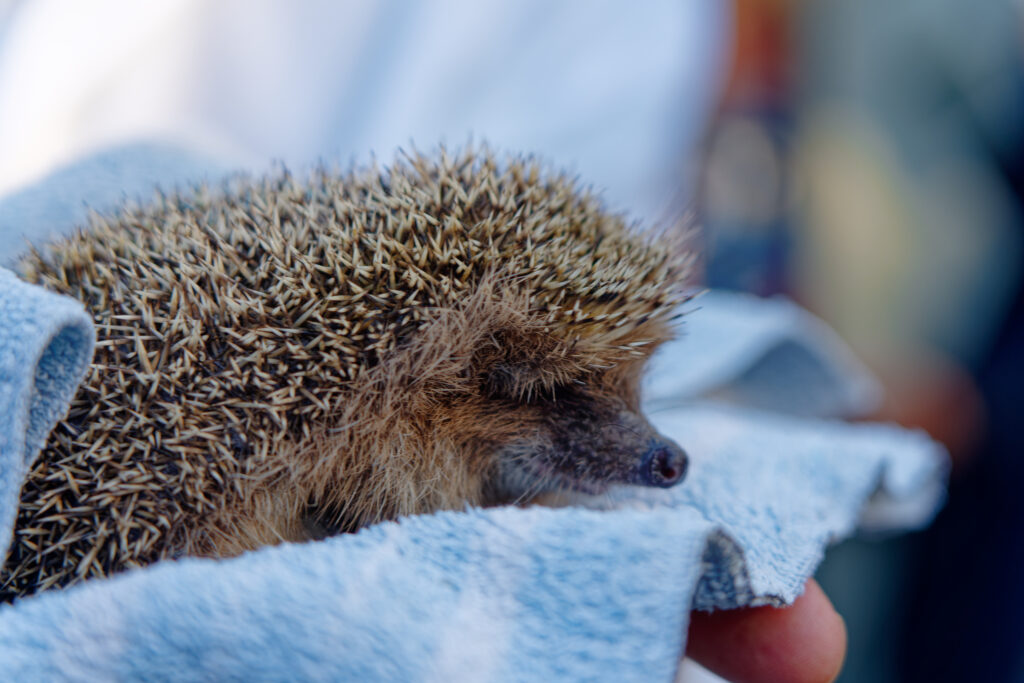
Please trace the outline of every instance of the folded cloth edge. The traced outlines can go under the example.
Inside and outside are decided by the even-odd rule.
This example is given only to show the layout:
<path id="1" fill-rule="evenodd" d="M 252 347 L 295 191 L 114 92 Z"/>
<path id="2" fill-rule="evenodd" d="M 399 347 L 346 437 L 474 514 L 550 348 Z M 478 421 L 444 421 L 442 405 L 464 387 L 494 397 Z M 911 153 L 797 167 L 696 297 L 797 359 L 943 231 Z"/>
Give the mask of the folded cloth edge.
<path id="1" fill-rule="evenodd" d="M 4 268 L 0 268 L 0 318 L 6 325 L 0 332 L 0 529 L 5 534 L 0 540 L 0 555 L 5 554 L 10 541 L 8 534 L 12 527 L 24 476 L 56 423 L 65 415 L 75 391 L 87 372 L 95 344 L 95 330 L 92 320 L 80 302 L 26 283 Z"/>

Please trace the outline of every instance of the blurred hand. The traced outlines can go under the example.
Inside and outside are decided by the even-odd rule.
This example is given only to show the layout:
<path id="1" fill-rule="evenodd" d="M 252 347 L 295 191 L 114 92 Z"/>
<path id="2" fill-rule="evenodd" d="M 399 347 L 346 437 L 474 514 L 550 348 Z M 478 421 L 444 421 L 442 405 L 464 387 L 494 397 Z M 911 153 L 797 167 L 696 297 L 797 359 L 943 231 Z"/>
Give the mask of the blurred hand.
<path id="1" fill-rule="evenodd" d="M 806 585 L 804 594 L 791 606 L 784 608 L 765 607 L 720 611 L 712 613 L 694 612 L 691 616 L 686 654 L 712 672 L 735 683 L 823 683 L 834 680 L 839 674 L 846 651 L 846 626 L 814 579 Z"/>

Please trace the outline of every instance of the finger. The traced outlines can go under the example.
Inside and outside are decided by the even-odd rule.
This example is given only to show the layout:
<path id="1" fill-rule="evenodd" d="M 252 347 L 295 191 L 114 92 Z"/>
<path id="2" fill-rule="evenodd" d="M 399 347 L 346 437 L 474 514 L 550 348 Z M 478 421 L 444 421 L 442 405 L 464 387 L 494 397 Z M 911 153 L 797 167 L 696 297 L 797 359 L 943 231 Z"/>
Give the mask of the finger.
<path id="1" fill-rule="evenodd" d="M 791 606 L 782 608 L 764 607 L 721 611 L 710 613 L 694 612 L 691 616 L 687 646 L 687 654 L 709 670 L 735 683 L 822 683 L 834 680 L 840 671 L 846 650 L 846 630 L 843 621 L 817 583 L 812 579 L 806 584 L 804 594 Z"/>

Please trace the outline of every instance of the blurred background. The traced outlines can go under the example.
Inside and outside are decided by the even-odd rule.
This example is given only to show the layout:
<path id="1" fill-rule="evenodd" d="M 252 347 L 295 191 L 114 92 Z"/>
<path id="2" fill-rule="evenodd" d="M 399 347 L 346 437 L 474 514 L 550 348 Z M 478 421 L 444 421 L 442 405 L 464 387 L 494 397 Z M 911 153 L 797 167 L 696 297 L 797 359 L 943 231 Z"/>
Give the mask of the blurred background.
<path id="1" fill-rule="evenodd" d="M 929 530 L 900 538 L 849 541 L 829 553 L 817 577 L 850 627 L 850 648 L 842 681 L 1024 681 L 1024 447 L 1024 301 L 1021 296 L 1022 196 L 1024 174 L 1024 5 L 1006 0 L 908 0 L 894 4 L 869 0 L 768 1 L 740 0 L 735 6 L 727 84 L 704 140 L 701 181 L 696 200 L 705 230 L 708 284 L 770 294 L 785 293 L 826 319 L 876 372 L 887 389 L 885 404 L 871 417 L 921 427 L 948 446 L 953 462 L 948 504 Z"/>
<path id="2" fill-rule="evenodd" d="M 485 140 L 500 150 L 535 152 L 602 189 L 607 204 L 645 224 L 697 223 L 706 285 L 792 297 L 833 325 L 882 379 L 887 401 L 870 417 L 923 428 L 949 447 L 953 464 L 949 501 L 931 529 L 907 537 L 851 540 L 832 550 L 817 576 L 849 626 L 850 646 L 842 681 L 1024 681 L 1024 452 L 1021 434 L 1024 376 L 1024 301 L 1021 296 L 1024 175 L 1024 3 L 1012 0 L 697 0 L 644 2 L 307 2 L 162 0 L 140 3 L 125 0 L 0 2 L 0 259 L 121 198 L 239 168 L 260 171 L 276 160 L 299 170 L 317 162 L 389 161 L 397 148 Z M 43 204 L 35 193 L 42 182 L 64 188 Z"/>

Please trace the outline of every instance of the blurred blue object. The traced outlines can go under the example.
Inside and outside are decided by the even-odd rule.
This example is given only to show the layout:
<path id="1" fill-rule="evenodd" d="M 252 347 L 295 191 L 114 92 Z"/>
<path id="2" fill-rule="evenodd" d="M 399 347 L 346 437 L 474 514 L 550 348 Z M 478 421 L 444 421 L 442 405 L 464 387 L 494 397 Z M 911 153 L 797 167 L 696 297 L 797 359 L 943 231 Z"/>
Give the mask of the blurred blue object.
<path id="1" fill-rule="evenodd" d="M 187 188 L 203 182 L 219 181 L 228 169 L 211 159 L 169 145 L 140 143 L 101 152 L 53 172 L 38 184 L 24 188 L 0 199 L 0 266 L 10 266 L 14 258 L 30 244 L 39 245 L 86 224 L 90 211 L 106 212 L 127 201 L 139 202 L 149 200 L 157 189 L 168 191 Z"/>

